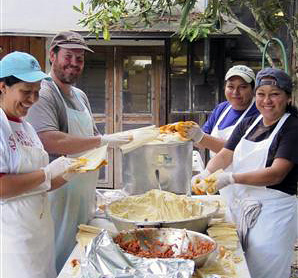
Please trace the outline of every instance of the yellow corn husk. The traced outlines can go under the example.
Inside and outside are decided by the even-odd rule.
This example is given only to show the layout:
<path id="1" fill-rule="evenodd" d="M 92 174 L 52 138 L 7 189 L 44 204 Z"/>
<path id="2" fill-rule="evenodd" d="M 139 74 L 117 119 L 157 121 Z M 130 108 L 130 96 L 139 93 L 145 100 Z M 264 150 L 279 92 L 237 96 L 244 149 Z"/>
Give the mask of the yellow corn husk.
<path id="1" fill-rule="evenodd" d="M 209 194 L 215 194 L 217 190 L 216 186 L 216 182 L 217 180 L 215 176 L 210 176 L 204 179 L 204 180 L 207 185 L 206 193 L 207 192 Z"/>
<path id="2" fill-rule="evenodd" d="M 193 184 L 192 187 L 192 192 L 196 195 L 206 195 L 206 192 L 205 192 L 198 187 L 198 184 Z"/>
<path id="3" fill-rule="evenodd" d="M 220 169 L 218 170 L 204 179 L 205 180 L 199 180 L 198 178 L 198 184 L 196 180 L 196 182 L 194 186 L 192 186 L 197 188 L 192 190 L 195 192 L 195 190 L 199 190 L 205 193 L 213 195 L 214 194 L 217 192 L 216 182 L 217 180 L 217 176 L 219 173 L 223 173 L 223 171 L 224 170 Z"/>
<path id="4" fill-rule="evenodd" d="M 71 166 L 69 170 L 69 172 L 78 172 L 80 168 L 86 165 L 88 161 L 88 159 L 86 158 L 81 157 L 77 158 L 74 158 L 74 161 Z"/>
<path id="5" fill-rule="evenodd" d="M 206 195 L 206 194 L 205 190 L 202 190 L 202 187 L 201 189 L 199 185 L 201 181 L 202 180 L 198 177 L 197 177 L 194 182 L 194 184 L 192 184 L 192 192 L 196 195 Z"/>
<path id="6" fill-rule="evenodd" d="M 170 124 L 164 125 L 159 128 L 161 134 L 168 133 L 178 133 L 180 137 L 181 140 L 189 140 L 187 139 L 186 138 L 186 134 L 187 128 L 192 127 L 190 126 L 196 125 L 196 123 L 192 121 L 179 121 L 178 123 L 174 124 Z"/>

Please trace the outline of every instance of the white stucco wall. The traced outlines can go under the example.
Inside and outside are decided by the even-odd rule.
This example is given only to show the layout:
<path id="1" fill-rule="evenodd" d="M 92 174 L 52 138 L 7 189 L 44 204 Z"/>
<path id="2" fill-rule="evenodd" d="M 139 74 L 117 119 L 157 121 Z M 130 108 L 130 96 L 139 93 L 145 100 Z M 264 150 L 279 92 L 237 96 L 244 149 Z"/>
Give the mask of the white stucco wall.
<path id="1" fill-rule="evenodd" d="M 63 30 L 70 30 L 79 31 L 84 30 L 81 26 L 77 24 L 79 19 L 81 18 L 81 14 L 73 10 L 73 5 L 79 6 L 81 0 L 0 0 L 0 33 L 10 34 L 39 35 L 43 35 L 47 34 L 52 35 Z M 202 11 L 208 2 L 208 0 L 197 0 L 196 7 L 196 11 Z M 82 0 L 85 4 L 87 0 Z"/>
<path id="2" fill-rule="evenodd" d="M 80 0 L 0 0 L 0 31 L 4 33 L 42 34 L 54 34 L 62 30 L 83 30 L 77 23 L 81 15 L 73 10 L 73 5 L 79 5 Z"/>

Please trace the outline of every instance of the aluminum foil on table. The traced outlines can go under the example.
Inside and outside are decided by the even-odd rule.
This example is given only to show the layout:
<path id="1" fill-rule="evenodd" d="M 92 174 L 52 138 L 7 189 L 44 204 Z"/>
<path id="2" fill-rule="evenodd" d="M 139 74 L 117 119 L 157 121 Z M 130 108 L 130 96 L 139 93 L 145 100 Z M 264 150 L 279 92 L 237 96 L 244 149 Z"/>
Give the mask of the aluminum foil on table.
<path id="1" fill-rule="evenodd" d="M 191 278 L 195 267 L 194 261 L 182 259 L 157 259 L 140 258 L 124 252 L 114 242 L 110 234 L 106 230 L 102 230 L 102 232 L 89 243 L 85 249 L 85 257 L 83 257 L 81 268 L 83 278 L 162 278 Z"/>

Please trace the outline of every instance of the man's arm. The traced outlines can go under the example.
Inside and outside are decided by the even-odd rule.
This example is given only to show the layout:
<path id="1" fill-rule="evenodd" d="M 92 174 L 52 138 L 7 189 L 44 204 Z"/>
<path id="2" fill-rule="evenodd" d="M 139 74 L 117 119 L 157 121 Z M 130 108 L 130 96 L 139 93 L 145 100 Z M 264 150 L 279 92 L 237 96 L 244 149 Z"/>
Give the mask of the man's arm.
<path id="1" fill-rule="evenodd" d="M 101 136 L 86 137 L 74 136 L 63 132 L 57 131 L 46 131 L 42 132 L 39 132 L 38 135 L 42 142 L 46 151 L 52 154 L 69 155 L 78 153 L 86 151 L 100 146 L 101 142 Z"/>

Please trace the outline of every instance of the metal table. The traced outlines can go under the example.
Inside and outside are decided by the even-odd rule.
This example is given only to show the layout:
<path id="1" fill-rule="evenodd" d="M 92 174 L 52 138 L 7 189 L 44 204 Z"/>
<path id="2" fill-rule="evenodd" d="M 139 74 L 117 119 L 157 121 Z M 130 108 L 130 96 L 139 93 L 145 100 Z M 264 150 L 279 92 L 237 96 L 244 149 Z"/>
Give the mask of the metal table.
<path id="1" fill-rule="evenodd" d="M 71 263 L 74 259 L 76 259 L 80 261 L 81 257 L 81 253 L 79 252 L 82 252 L 80 246 L 77 244 L 69 257 L 60 273 L 57 278 L 82 278 L 80 267 L 76 267 L 74 268 Z M 251 278 L 244 255 L 243 251 L 240 244 L 239 245 L 239 246 L 235 253 L 236 255 L 237 256 L 241 258 L 240 262 L 236 264 L 236 268 L 237 278 Z M 112 222 L 111 223 L 108 219 L 102 218 L 95 218 L 88 224 L 95 226 L 114 232 L 117 232 L 117 230 Z M 221 197 L 219 195 L 215 195 L 210 197 L 220 200 Z"/>

